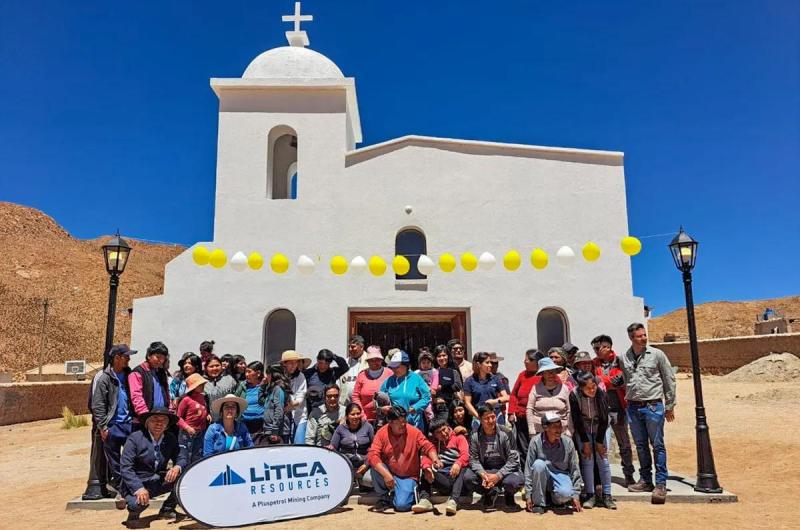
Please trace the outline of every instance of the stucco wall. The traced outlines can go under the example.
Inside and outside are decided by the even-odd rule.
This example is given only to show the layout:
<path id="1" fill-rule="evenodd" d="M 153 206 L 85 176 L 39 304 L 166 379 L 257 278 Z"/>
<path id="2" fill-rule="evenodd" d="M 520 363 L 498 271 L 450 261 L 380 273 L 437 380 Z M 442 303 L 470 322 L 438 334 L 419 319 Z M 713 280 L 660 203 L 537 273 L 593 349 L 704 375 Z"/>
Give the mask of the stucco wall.
<path id="1" fill-rule="evenodd" d="M 62 406 L 67 406 L 77 414 L 88 414 L 87 404 L 89 381 L 86 382 L 55 382 L 33 383 L 16 383 L 0 384 L 0 425 L 5 425 L 61 417 Z"/>
<path id="2" fill-rule="evenodd" d="M 701 370 L 707 373 L 726 373 L 734 370 L 770 353 L 790 352 L 800 356 L 800 333 L 786 334 L 737 337 L 702 340 L 698 342 Z M 653 346 L 663 350 L 668 356 L 672 364 L 677 366 L 682 370 L 691 370 L 691 355 L 688 341 L 665 343 L 653 343 Z"/>

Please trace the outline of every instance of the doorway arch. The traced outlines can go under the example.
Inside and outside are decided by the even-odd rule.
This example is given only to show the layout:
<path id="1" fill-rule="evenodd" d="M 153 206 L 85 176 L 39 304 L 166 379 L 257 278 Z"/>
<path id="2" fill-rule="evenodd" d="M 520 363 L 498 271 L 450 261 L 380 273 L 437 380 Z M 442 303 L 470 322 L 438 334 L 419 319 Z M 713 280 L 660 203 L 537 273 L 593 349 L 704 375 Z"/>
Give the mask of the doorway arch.
<path id="1" fill-rule="evenodd" d="M 561 309 L 553 307 L 549 307 L 541 310 L 537 317 L 537 335 L 538 349 L 545 354 L 552 347 L 556 346 L 560 347 L 569 340 L 569 331 L 568 320 L 565 312 Z"/>
<path id="2" fill-rule="evenodd" d="M 263 338 L 263 358 L 266 365 L 272 364 L 280 361 L 281 354 L 285 351 L 295 349 L 296 339 L 296 317 L 290 310 L 281 308 L 273 311 L 266 317 L 264 325 Z"/>

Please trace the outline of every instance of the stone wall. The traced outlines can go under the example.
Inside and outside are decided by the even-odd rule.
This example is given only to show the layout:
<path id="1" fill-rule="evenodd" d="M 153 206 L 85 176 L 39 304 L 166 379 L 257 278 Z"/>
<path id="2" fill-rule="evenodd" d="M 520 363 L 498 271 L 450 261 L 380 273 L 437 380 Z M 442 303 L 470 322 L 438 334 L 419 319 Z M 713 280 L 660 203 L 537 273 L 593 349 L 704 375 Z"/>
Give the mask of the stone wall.
<path id="1" fill-rule="evenodd" d="M 800 333 L 734 337 L 702 340 L 698 341 L 700 364 L 703 372 L 721 374 L 730 372 L 755 360 L 771 353 L 789 352 L 800 356 Z M 668 356 L 672 364 L 684 371 L 691 370 L 691 354 L 688 340 L 679 342 L 653 343 L 653 346 L 663 350 Z"/>
<path id="2" fill-rule="evenodd" d="M 89 387 L 90 382 L 54 382 L 32 383 L 14 383 L 0 384 L 0 425 L 5 425 L 61 417 L 62 406 L 67 406 L 77 414 L 88 414 L 87 404 Z"/>

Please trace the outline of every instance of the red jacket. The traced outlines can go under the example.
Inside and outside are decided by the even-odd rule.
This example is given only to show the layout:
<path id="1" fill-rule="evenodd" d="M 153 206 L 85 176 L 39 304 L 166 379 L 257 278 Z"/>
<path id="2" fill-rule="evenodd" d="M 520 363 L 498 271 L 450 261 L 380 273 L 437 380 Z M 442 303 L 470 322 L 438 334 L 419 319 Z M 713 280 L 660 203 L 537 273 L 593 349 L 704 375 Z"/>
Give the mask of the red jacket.
<path id="1" fill-rule="evenodd" d="M 461 435 L 457 435 L 453 433 L 443 448 L 442 443 L 436 439 L 431 442 L 436 444 L 437 452 L 446 468 L 450 461 L 455 455 L 456 457 L 453 463 L 457 463 L 462 469 L 466 469 L 469 464 L 469 444 L 465 436 Z M 422 456 L 422 465 L 423 469 L 428 468 L 432 466 L 432 462 L 429 456 L 426 454 Z"/>
<path id="2" fill-rule="evenodd" d="M 518 376 L 516 381 L 510 394 L 509 409 L 509 413 L 514 414 L 525 419 L 529 393 L 532 388 L 541 380 L 541 376 L 523 370 Z"/>
<path id="3" fill-rule="evenodd" d="M 370 467 L 375 469 L 378 463 L 382 462 L 393 475 L 403 478 L 411 478 L 418 479 L 420 474 L 420 454 L 427 454 L 436 448 L 427 440 L 420 430 L 411 425 L 406 425 L 406 432 L 398 436 L 391 434 L 390 425 L 386 424 L 378 430 L 375 436 L 367 454 L 367 460 Z"/>
<path id="4" fill-rule="evenodd" d="M 617 355 L 613 350 L 609 355 L 609 359 L 608 361 L 611 365 L 607 372 L 603 367 L 602 362 L 599 357 L 594 359 L 595 373 L 605 384 L 607 393 L 615 392 L 623 409 L 627 409 L 627 403 L 625 399 L 626 390 L 624 385 L 617 387 L 611 383 L 611 379 L 617 375 L 623 375 L 622 371 L 615 362 Z"/>

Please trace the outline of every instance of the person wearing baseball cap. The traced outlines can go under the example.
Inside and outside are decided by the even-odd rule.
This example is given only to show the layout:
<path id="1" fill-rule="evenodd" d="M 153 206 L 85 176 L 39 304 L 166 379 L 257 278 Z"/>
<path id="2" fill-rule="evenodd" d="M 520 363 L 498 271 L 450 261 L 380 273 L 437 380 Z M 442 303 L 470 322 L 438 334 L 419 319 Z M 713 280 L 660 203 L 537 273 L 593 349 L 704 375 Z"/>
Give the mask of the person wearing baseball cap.
<path id="1" fill-rule="evenodd" d="M 407 421 L 420 430 L 424 430 L 424 411 L 431 401 L 431 394 L 430 389 L 420 375 L 410 371 L 410 358 L 404 350 L 395 349 L 388 364 L 394 373 L 381 386 L 380 391 L 388 394 L 392 405 L 401 405 L 407 413 Z M 382 411 L 388 414 L 388 409 Z"/>
<path id="2" fill-rule="evenodd" d="M 571 437 L 563 433 L 562 417 L 554 411 L 548 411 L 541 417 L 542 432 L 532 438 L 525 467 L 525 497 L 527 510 L 535 514 L 543 514 L 548 507 L 547 502 L 548 492 L 554 506 L 570 505 L 577 512 L 583 511 L 579 499 L 583 484 L 575 446 Z"/>
<path id="3" fill-rule="evenodd" d="M 125 344 L 117 344 L 110 349 L 109 354 L 110 363 L 97 378 L 91 401 L 91 410 L 93 422 L 102 442 L 102 449 L 106 457 L 110 474 L 110 484 L 119 492 L 121 451 L 132 430 L 132 409 L 130 401 L 130 390 L 128 385 L 129 365 L 130 355 L 137 353 Z"/>

